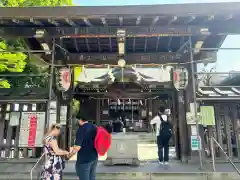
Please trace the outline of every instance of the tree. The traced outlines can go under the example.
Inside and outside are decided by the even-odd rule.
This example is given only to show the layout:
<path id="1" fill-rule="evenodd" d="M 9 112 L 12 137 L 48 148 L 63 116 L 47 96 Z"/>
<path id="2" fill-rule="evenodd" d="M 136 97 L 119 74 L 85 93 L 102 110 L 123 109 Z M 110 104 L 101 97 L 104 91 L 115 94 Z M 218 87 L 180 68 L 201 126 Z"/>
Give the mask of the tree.
<path id="1" fill-rule="evenodd" d="M 30 7 L 37 6 L 57 6 L 72 5 L 72 0 L 0 0 L 1 5 L 5 7 L 28 7 L 32 6 Z"/>
<path id="2" fill-rule="evenodd" d="M 0 73 L 11 72 L 23 72 L 26 64 L 26 61 L 25 61 L 27 57 L 24 53 L 17 53 L 5 52 L 1 52 L 0 55 Z M 0 78 L 0 88 L 10 88 L 11 86 L 7 79 Z M 5 40 L 1 40 L 0 43 L 0 50 L 11 50 L 11 46 L 8 46 Z"/>
<path id="3" fill-rule="evenodd" d="M 210 67 L 212 68 L 208 69 L 205 68 L 201 70 L 201 73 L 207 73 L 207 74 L 203 74 L 198 77 L 199 84 L 198 82 L 198 84 L 205 86 L 210 86 L 212 83 L 213 74 L 208 74 L 210 73 L 216 72 L 216 67 Z"/>
<path id="4" fill-rule="evenodd" d="M 46 70 L 38 67 L 31 62 L 34 58 L 34 56 L 30 56 L 29 54 L 21 53 L 2 52 L 0 55 L 0 73 L 2 74 L 10 72 L 19 73 L 23 72 L 24 73 L 33 73 L 37 74 L 41 73 Z M 72 5 L 72 0 L 0 0 L 0 6 L 9 7 L 20 7 L 41 6 L 57 6 Z M 5 78 L 0 78 L 0 88 L 9 88 L 12 86 L 20 86 L 24 87 L 28 86 L 38 86 L 46 83 L 47 78 L 31 77 L 9 77 Z M 27 47 L 23 39 L 20 39 L 12 41 L 0 39 L 0 50 L 9 50 L 26 49 Z"/>

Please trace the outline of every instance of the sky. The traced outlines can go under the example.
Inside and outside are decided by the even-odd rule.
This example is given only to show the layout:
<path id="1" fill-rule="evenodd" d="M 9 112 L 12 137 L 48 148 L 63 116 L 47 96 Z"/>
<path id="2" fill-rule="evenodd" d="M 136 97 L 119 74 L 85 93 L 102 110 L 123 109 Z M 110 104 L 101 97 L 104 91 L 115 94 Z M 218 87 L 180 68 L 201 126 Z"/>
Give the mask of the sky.
<path id="1" fill-rule="evenodd" d="M 99 6 L 130 5 L 144 5 L 159 4 L 163 4 L 194 3 L 201 3 L 222 2 L 240 2 L 240 0 L 124 0 L 74 0 L 73 1 L 75 5 L 88 6 Z M 217 56 L 217 60 L 216 64 L 208 65 L 212 67 L 212 66 L 216 67 L 216 71 L 220 72 L 235 71 L 240 71 L 240 57 L 240 50 L 219 50 Z M 225 48 L 240 48 L 240 35 L 229 35 L 223 43 L 222 47 Z"/>

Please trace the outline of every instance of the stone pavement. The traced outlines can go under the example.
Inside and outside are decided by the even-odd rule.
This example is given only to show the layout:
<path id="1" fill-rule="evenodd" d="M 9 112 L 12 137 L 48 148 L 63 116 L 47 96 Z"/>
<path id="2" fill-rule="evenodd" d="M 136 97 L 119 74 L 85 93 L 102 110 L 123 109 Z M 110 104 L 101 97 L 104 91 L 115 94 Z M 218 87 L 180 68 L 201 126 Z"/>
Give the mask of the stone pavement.
<path id="1" fill-rule="evenodd" d="M 156 161 L 158 159 L 157 146 L 156 144 L 144 143 L 145 144 L 141 143 L 138 143 L 138 156 L 140 161 L 145 161 L 152 160 L 150 161 L 154 160 Z M 173 159 L 176 155 L 175 151 L 175 147 L 170 147 L 169 152 L 170 159 Z M 102 157 L 100 157 L 99 160 L 104 160 L 108 157 L 106 156 Z M 76 160 L 76 156 L 75 156 L 70 160 Z"/>

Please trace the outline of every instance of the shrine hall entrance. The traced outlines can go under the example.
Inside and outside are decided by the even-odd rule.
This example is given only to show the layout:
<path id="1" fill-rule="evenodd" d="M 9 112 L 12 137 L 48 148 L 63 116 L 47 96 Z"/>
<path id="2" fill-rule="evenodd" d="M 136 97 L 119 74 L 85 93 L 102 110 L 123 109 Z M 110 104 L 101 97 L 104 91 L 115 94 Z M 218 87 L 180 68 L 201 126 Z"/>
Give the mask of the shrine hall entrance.
<path id="1" fill-rule="evenodd" d="M 170 121 L 174 121 L 175 114 L 172 114 L 175 112 L 174 107 L 174 89 L 169 86 L 169 88 L 159 87 L 144 89 L 138 84 L 130 82 L 126 83 L 116 82 L 108 86 L 105 90 L 100 90 L 103 92 L 94 92 L 93 93 L 94 89 L 86 91 L 85 89 L 79 89 L 75 94 L 75 98 L 80 101 L 81 113 L 90 121 L 103 126 L 109 123 L 114 121 L 119 120 L 123 121 L 126 127 L 126 132 L 146 132 L 150 133 L 152 130 L 150 123 L 151 119 L 158 113 L 160 107 L 162 106 L 166 108 Z"/>
<path id="2" fill-rule="evenodd" d="M 126 135 L 131 134 L 138 135 L 139 155 L 141 160 L 149 160 L 147 159 L 157 160 L 156 132 L 155 127 L 150 125 L 150 122 L 159 111 L 159 107 L 164 106 L 167 110 L 168 118 L 175 127 L 176 121 L 176 97 L 175 93 L 176 91 L 173 85 L 171 77 L 171 66 L 159 67 L 150 67 L 150 68 L 138 66 L 134 67 L 130 66 L 123 67 L 125 68 L 111 66 L 101 67 L 87 67 L 83 67 L 77 78 L 78 82 L 74 94 L 75 94 L 74 98 L 80 101 L 80 113 L 89 121 L 101 126 L 108 126 L 108 124 L 119 124 L 115 126 L 116 127 L 122 124 L 120 129 L 112 127 L 112 132 L 126 132 Z M 150 150 L 156 152 L 153 157 L 141 157 L 145 154 L 144 152 Z M 173 140 L 171 140 L 171 146 L 173 146 L 173 150 L 175 153 L 175 136 L 173 136 Z M 150 152 L 147 154 L 151 155 L 154 154 Z"/>
<path id="3" fill-rule="evenodd" d="M 163 89 L 155 91 L 152 88 L 152 91 L 147 93 L 136 92 L 134 93 L 129 93 L 129 90 L 133 92 L 133 88 L 128 88 L 122 94 L 118 89 L 113 91 L 105 92 L 105 96 L 93 97 L 93 93 L 88 93 L 88 97 L 82 93 L 80 101 L 81 112 L 84 116 L 86 118 L 93 123 L 103 126 L 107 126 L 108 123 L 117 124 L 120 120 L 123 124 L 121 132 L 126 132 L 126 135 L 131 134 L 138 135 L 138 155 L 140 160 L 157 160 L 157 150 L 155 125 L 150 125 L 151 119 L 159 112 L 159 107 L 164 106 L 166 109 L 166 113 L 173 126 L 177 126 L 176 123 L 176 114 L 173 89 Z M 176 158 L 176 151 L 175 147 L 176 141 L 176 136 L 174 135 L 171 140 L 170 145 L 170 159 Z M 116 130 L 113 125 L 112 131 L 116 133 Z"/>

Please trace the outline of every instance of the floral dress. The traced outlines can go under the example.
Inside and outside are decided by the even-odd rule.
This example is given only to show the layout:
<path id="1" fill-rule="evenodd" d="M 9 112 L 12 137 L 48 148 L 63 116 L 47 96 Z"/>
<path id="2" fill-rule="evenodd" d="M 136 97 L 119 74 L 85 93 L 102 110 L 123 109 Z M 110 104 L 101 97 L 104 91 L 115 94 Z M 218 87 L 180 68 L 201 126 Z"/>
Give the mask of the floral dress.
<path id="1" fill-rule="evenodd" d="M 61 156 L 55 155 L 54 151 L 48 143 L 46 143 L 43 148 L 44 148 L 45 158 L 46 158 L 45 161 L 43 168 L 43 170 L 41 174 L 41 180 L 62 180 L 62 172 L 64 168 L 64 162 Z M 56 140 L 56 138 L 51 136 L 48 136 L 45 138 L 46 142 L 51 142 L 52 140 Z"/>

